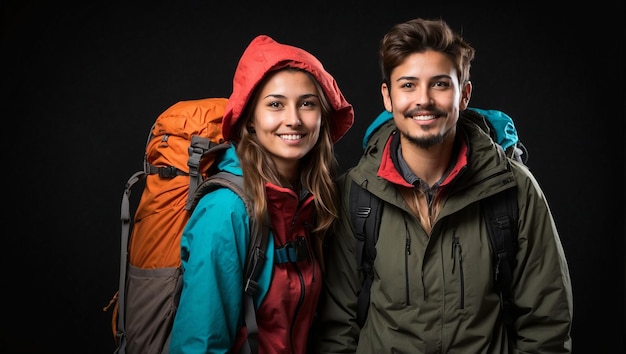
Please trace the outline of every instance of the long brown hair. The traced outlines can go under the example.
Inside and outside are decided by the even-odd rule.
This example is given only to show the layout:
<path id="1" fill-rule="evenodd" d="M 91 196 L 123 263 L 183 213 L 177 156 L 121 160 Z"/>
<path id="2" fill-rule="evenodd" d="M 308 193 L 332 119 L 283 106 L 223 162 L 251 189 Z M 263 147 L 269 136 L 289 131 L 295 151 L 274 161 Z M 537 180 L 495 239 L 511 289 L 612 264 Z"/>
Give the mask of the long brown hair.
<path id="1" fill-rule="evenodd" d="M 299 169 L 301 187 L 311 192 L 314 197 L 317 222 L 313 231 L 322 235 L 332 226 L 338 215 L 338 211 L 334 179 L 336 175 L 337 163 L 330 131 L 330 118 L 332 114 L 332 108 L 322 88 L 312 75 L 304 70 L 287 67 L 279 70 L 300 70 L 309 76 L 315 85 L 322 106 L 322 118 L 319 139 L 313 148 L 305 157 L 300 160 Z M 266 149 L 258 143 L 257 137 L 246 128 L 254 113 L 254 108 L 258 102 L 260 89 L 273 73 L 269 73 L 256 87 L 247 104 L 238 123 L 241 139 L 236 148 L 243 172 L 245 188 L 254 202 L 254 213 L 256 218 L 262 222 L 267 209 L 265 190 L 265 183 L 269 182 L 281 186 L 288 186 L 289 182 L 281 178 L 274 163 Z"/>

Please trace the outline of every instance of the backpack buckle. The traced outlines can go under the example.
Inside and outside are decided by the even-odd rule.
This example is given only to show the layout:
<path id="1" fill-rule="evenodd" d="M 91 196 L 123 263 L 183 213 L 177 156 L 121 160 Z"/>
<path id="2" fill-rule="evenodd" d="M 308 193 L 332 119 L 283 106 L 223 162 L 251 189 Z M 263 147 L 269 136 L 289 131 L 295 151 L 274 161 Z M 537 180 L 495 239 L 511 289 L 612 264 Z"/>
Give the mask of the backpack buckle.
<path id="1" fill-rule="evenodd" d="M 275 250 L 275 256 L 274 263 L 277 264 L 285 263 L 294 262 L 294 263 L 303 261 L 308 260 L 309 256 L 308 249 L 305 238 L 302 235 L 295 240 L 287 242 L 285 245 Z"/>
<path id="2" fill-rule="evenodd" d="M 358 205 L 356 212 L 357 217 L 362 218 L 366 218 L 370 215 L 371 211 L 371 207 L 359 206 Z"/>
<path id="3" fill-rule="evenodd" d="M 176 167 L 172 166 L 165 166 L 163 167 L 159 167 L 158 170 L 158 176 L 162 178 L 173 178 L 177 176 L 178 175 L 178 171 Z"/>

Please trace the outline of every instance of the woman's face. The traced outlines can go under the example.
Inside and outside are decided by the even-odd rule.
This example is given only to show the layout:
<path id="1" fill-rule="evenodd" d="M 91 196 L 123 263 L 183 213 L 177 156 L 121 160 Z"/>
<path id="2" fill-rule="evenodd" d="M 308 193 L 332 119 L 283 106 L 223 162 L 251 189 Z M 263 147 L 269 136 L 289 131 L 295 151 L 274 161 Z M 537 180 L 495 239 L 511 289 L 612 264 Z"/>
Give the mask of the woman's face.
<path id="1" fill-rule="evenodd" d="M 259 93 L 252 120 L 249 125 L 255 130 L 258 141 L 271 155 L 282 176 L 291 176 L 298 166 L 299 160 L 307 154 L 315 145 L 319 137 L 321 124 L 322 110 L 319 95 L 311 78 L 302 71 L 282 70 L 273 74 L 265 83 Z"/>

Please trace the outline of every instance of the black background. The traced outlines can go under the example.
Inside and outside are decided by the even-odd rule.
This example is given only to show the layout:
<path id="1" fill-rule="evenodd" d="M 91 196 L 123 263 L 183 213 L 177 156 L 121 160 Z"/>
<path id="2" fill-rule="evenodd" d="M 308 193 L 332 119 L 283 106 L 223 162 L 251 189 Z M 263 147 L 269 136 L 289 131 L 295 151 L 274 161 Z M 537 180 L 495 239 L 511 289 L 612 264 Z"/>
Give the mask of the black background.
<path id="1" fill-rule="evenodd" d="M 337 145 L 341 171 L 358 161 L 361 138 L 369 122 L 383 109 L 379 93 L 380 77 L 377 60 L 377 42 L 393 24 L 418 16 L 444 18 L 478 50 L 472 69 L 473 94 L 470 106 L 503 110 L 515 119 L 518 132 L 530 151 L 528 164 L 548 197 L 569 263 L 574 291 L 574 353 L 624 353 L 625 285 L 624 46 L 623 1 L 600 1 L 562 8 L 539 4 L 479 6 L 463 3 L 386 0 L 373 5 L 311 2 L 282 3 L 232 1 L 216 4 L 208 1 L 134 2 L 84 1 L 71 6 L 57 2 L 1 1 L 1 102 L 5 199 L 2 256 L 4 294 L 0 353 L 113 353 L 110 314 L 102 311 L 117 288 L 119 267 L 120 203 L 124 185 L 131 174 L 140 168 L 147 130 L 160 113 L 178 100 L 230 95 L 235 65 L 248 42 L 258 34 L 267 34 L 281 42 L 303 47 L 319 57 L 355 108 L 356 125 Z"/>

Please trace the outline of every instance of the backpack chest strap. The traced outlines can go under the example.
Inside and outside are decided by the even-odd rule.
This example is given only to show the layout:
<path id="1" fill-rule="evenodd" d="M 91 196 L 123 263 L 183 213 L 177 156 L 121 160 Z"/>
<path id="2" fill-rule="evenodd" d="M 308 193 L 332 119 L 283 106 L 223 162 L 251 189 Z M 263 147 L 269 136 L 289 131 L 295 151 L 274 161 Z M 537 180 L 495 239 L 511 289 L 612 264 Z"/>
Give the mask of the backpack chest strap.
<path id="1" fill-rule="evenodd" d="M 277 264 L 293 262 L 298 262 L 305 261 L 309 259 L 309 254 L 308 249 L 305 238 L 301 236 L 295 240 L 287 242 L 285 245 L 279 248 L 275 249 L 274 254 L 274 263 Z"/>

